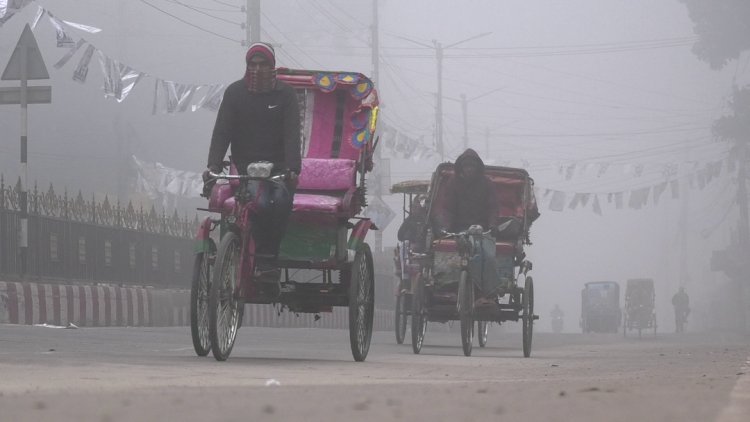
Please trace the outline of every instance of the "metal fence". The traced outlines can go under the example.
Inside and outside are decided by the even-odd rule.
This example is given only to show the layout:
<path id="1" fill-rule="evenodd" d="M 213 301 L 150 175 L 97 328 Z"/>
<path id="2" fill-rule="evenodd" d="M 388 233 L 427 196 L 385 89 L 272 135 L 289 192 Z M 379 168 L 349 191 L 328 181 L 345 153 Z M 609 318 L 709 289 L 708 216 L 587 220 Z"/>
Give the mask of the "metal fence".
<path id="1" fill-rule="evenodd" d="M 126 284 L 189 288 L 193 258 L 192 238 L 198 225 L 197 215 L 192 219 L 179 216 L 176 212 L 170 216 L 156 211 L 153 206 L 150 210 L 136 209 L 131 205 L 111 204 L 106 196 L 101 201 L 92 196 L 90 200 L 85 199 L 80 191 L 75 197 L 69 197 L 67 193 L 57 194 L 51 185 L 47 191 L 40 191 L 35 187 L 29 193 L 29 244 L 27 268 L 23 276 L 27 278 L 73 280 L 90 280 Z M 0 274 L 9 277 L 21 276 L 18 241 L 20 221 L 20 208 L 19 199 L 20 181 L 14 185 L 6 185 L 4 177 L 0 174 Z"/>

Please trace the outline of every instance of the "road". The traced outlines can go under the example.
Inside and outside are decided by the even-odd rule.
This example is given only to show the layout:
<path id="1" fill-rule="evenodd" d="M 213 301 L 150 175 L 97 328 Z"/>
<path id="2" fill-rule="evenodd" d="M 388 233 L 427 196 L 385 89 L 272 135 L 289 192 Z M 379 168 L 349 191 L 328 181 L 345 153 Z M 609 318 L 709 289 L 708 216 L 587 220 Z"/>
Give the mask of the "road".
<path id="1" fill-rule="evenodd" d="M 667 334 L 624 339 L 619 335 L 536 334 L 532 358 L 522 359 L 520 334 L 493 331 L 486 349 L 475 347 L 473 357 L 463 357 L 458 334 L 430 326 L 421 355 L 413 355 L 409 345 L 396 345 L 392 332 L 376 332 L 367 362 L 353 363 L 349 349 L 347 330 L 242 328 L 229 361 L 221 362 L 193 355 L 188 328 L 83 328 L 77 329 L 0 325 L 0 421 L 9 421 L 279 421 L 476 421 L 499 420 L 540 421 L 713 421 L 748 420 L 748 375 L 742 375 L 750 350 L 747 340 L 728 334 L 674 336 Z"/>

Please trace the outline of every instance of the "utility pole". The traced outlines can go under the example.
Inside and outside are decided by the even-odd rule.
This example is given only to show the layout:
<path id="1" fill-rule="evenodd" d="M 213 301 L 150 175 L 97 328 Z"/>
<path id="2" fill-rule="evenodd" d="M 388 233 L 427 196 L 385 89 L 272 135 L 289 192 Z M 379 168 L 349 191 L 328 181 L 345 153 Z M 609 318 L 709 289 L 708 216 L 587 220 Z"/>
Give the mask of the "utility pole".
<path id="1" fill-rule="evenodd" d="M 247 0 L 245 9 L 246 13 L 246 23 L 245 27 L 246 31 L 246 45 L 248 46 L 256 42 L 260 42 L 261 38 L 260 33 L 261 35 L 261 0 Z"/>
<path id="2" fill-rule="evenodd" d="M 373 19 L 371 29 L 371 46 L 372 64 L 373 68 L 372 73 L 372 82 L 377 88 L 379 81 L 379 25 L 378 0 L 372 0 L 373 12 Z M 375 195 L 380 203 L 382 200 L 382 193 L 384 188 L 383 183 L 382 173 L 378 171 L 379 175 L 376 181 L 375 190 Z M 383 249 L 383 229 L 375 231 L 375 249 L 379 254 Z M 375 150 L 375 167 L 383 166 L 383 162 L 380 147 Z"/>
<path id="3" fill-rule="evenodd" d="M 441 161 L 445 161 L 445 151 L 443 139 L 443 108 L 442 103 L 443 97 L 442 80 L 443 66 L 444 50 L 449 49 L 456 46 L 475 39 L 486 36 L 491 34 L 491 32 L 486 32 L 443 46 L 438 40 L 432 40 L 432 45 L 404 37 L 398 36 L 396 37 L 427 48 L 431 48 L 435 50 L 437 67 L 437 87 L 436 110 L 436 127 L 435 131 L 436 139 L 436 149 L 440 157 Z"/>
<path id="4" fill-rule="evenodd" d="M 463 132 L 463 150 L 467 150 L 469 145 L 468 136 L 468 123 L 467 108 L 468 108 L 466 96 L 463 92 L 460 96 L 461 102 L 464 129 Z"/>
<path id="5" fill-rule="evenodd" d="M 738 194 L 739 214 L 740 220 L 738 225 L 739 235 L 739 251 L 742 257 L 746 258 L 750 249 L 750 229 L 748 219 L 748 194 L 747 190 L 748 164 L 748 150 L 747 143 L 739 141 L 737 143 L 739 149 Z M 743 259 L 740 276 L 733 280 L 737 285 L 737 292 L 739 320 L 739 327 L 742 332 L 747 332 L 747 305 L 745 301 L 748 279 L 750 264 L 746 259 Z"/>
<path id="6" fill-rule="evenodd" d="M 436 148 L 442 162 L 445 161 L 444 145 L 443 138 L 443 119 L 442 102 L 443 98 L 442 85 L 443 51 L 443 47 L 441 43 L 433 40 L 434 47 L 436 52 L 437 70 L 437 83 L 436 116 Z"/>
<path id="7" fill-rule="evenodd" d="M 490 128 L 486 126 L 485 133 L 485 158 L 489 158 L 490 156 Z"/>
<path id="8" fill-rule="evenodd" d="M 681 201 L 680 224 L 681 237 L 680 254 L 680 267 L 678 287 L 686 287 L 688 276 L 688 256 L 687 248 L 688 240 L 688 223 L 687 225 L 689 206 L 689 187 L 687 184 L 683 184 Z M 685 163 L 690 162 L 690 148 L 687 146 L 686 150 Z"/>

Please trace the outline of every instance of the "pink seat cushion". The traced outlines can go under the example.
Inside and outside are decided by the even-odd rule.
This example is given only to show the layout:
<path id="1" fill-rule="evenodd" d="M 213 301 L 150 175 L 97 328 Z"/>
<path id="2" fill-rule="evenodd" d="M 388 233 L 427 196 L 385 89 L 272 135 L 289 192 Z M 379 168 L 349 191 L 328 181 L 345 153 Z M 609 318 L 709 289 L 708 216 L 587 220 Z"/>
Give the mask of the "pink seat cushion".
<path id="1" fill-rule="evenodd" d="M 345 191 L 355 186 L 356 161 L 348 159 L 334 159 L 302 158 L 301 172 L 299 178 L 298 190 L 314 190 L 337 191 Z"/>
<path id="2" fill-rule="evenodd" d="M 301 193 L 297 193 L 294 195 L 293 206 L 293 211 L 315 211 L 335 213 L 341 210 L 342 206 L 342 198 L 332 196 L 324 195 L 307 194 Z"/>

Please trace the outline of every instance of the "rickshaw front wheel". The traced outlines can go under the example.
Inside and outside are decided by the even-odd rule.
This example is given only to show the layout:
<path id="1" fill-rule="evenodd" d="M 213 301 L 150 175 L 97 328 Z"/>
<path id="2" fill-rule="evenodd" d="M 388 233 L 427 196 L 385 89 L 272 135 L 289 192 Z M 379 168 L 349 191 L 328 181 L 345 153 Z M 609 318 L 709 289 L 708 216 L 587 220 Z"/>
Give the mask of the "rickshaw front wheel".
<path id="1" fill-rule="evenodd" d="M 231 353 L 239 326 L 241 301 L 235 294 L 235 290 L 238 285 L 239 256 L 241 249 L 240 237 L 235 232 L 227 232 L 223 237 L 219 246 L 208 299 L 209 329 L 209 335 L 211 342 L 211 350 L 216 360 L 225 361 Z"/>
<path id="2" fill-rule="evenodd" d="M 464 270 L 460 272 L 458 299 L 462 346 L 465 357 L 471 356 L 473 343 L 474 325 L 473 313 L 474 311 L 474 288 L 473 283 L 469 279 L 467 270 Z"/>
<path id="3" fill-rule="evenodd" d="M 478 321 L 477 324 L 478 343 L 480 347 L 484 348 L 487 344 L 488 336 L 489 322 L 483 321 Z"/>
<path id="4" fill-rule="evenodd" d="M 374 307 L 374 283 L 373 260 L 369 245 L 364 242 L 358 249 L 352 264 L 351 277 L 349 288 L 349 327 L 351 351 L 355 361 L 360 362 L 365 360 L 369 351 L 373 327 Z"/>
<path id="5" fill-rule="evenodd" d="M 412 304 L 411 321 L 412 348 L 414 354 L 419 354 L 423 343 L 427 325 L 427 318 L 425 312 L 425 299 L 424 282 L 420 277 L 415 280 L 414 293 L 411 300 Z"/>
<path id="6" fill-rule="evenodd" d="M 396 300 L 395 320 L 394 321 L 395 328 L 395 332 L 397 344 L 403 344 L 405 337 L 407 322 L 406 303 L 406 299 L 405 294 L 399 291 Z"/>
<path id="7" fill-rule="evenodd" d="M 209 238 L 207 251 L 200 252 L 195 255 L 191 287 L 190 304 L 191 332 L 192 340 L 195 352 L 199 356 L 206 356 L 209 352 L 211 348 L 211 344 L 209 336 L 209 330 L 208 301 L 212 268 L 213 266 L 211 261 L 215 258 L 216 248 L 215 243 Z"/>
<path id="8" fill-rule="evenodd" d="M 522 303 L 523 312 L 522 319 L 523 328 L 522 329 L 523 333 L 522 337 L 523 343 L 523 351 L 524 357 L 528 358 L 531 354 L 533 329 L 534 311 L 534 295 L 533 280 L 531 277 L 527 277 L 525 281 Z"/>

